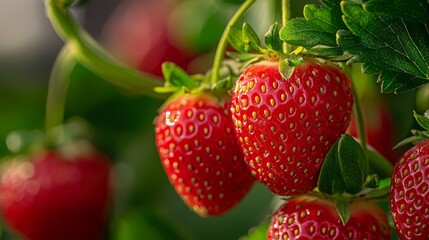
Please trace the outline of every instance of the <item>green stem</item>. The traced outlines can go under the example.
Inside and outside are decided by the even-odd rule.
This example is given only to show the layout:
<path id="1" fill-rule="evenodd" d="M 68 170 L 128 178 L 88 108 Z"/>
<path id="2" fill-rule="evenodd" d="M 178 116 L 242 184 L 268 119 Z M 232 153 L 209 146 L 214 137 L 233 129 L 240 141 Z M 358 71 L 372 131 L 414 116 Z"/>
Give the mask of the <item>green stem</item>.
<path id="1" fill-rule="evenodd" d="M 230 20 L 227 25 L 222 35 L 217 47 L 213 64 L 212 72 L 211 81 L 212 84 L 216 84 L 219 78 L 219 72 L 222 62 L 227 45 L 228 41 L 228 36 L 232 27 L 241 19 L 246 12 L 256 1 L 257 0 L 246 0 L 236 12 Z"/>
<path id="2" fill-rule="evenodd" d="M 351 81 L 353 98 L 354 98 L 354 115 L 356 119 L 358 126 L 358 128 L 359 138 L 363 149 L 367 150 L 367 142 L 365 128 L 363 116 L 360 103 L 359 97 L 354 83 L 354 79 L 353 79 L 349 69 L 346 65 L 345 63 L 339 63 L 346 72 Z"/>
<path id="3" fill-rule="evenodd" d="M 167 95 L 154 92 L 154 88 L 163 86 L 163 82 L 159 79 L 150 75 L 142 73 L 136 70 L 122 65 L 112 57 L 76 23 L 61 0 L 45 0 L 45 6 L 49 20 L 59 36 L 66 42 L 75 59 L 104 79 L 118 86 L 133 92 L 143 94 L 160 99 L 165 99 Z"/>
<path id="4" fill-rule="evenodd" d="M 47 97 L 45 125 L 46 129 L 50 129 L 63 123 L 64 113 L 66 98 L 67 91 L 69 84 L 70 73 L 71 73 L 76 64 L 76 61 L 69 48 L 68 45 L 65 45 L 58 55 L 51 72 Z"/>
<path id="5" fill-rule="evenodd" d="M 282 0 L 282 25 L 285 26 L 288 21 L 289 21 L 291 17 L 290 0 Z M 288 54 L 290 53 L 290 49 L 289 45 L 285 42 L 283 42 L 283 51 Z"/>

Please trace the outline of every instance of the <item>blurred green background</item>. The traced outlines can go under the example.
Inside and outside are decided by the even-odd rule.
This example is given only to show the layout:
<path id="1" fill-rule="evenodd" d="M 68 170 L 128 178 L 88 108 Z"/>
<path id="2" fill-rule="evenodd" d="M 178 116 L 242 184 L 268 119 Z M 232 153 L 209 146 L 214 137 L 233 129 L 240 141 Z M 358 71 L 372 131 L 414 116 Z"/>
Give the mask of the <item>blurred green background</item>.
<path id="1" fill-rule="evenodd" d="M 226 239 L 237 239 L 269 216 L 278 201 L 263 185 L 255 184 L 248 196 L 235 208 L 221 217 L 201 218 L 188 209 L 175 192 L 164 173 L 155 147 L 153 121 L 162 102 L 143 96 L 136 95 L 117 88 L 96 76 L 79 63 L 73 70 L 67 98 L 65 118 L 81 115 L 95 128 L 95 144 L 112 159 L 117 178 L 115 204 L 110 223 L 103 239 L 131 240 L 136 239 Z M 174 43 L 176 57 L 179 51 L 183 51 L 193 60 L 185 64 L 189 72 L 204 72 L 210 67 L 217 42 L 229 18 L 243 0 L 190 0 L 164 1 L 156 0 L 151 2 L 165 2 L 169 10 L 151 21 L 142 8 L 137 17 L 127 17 L 127 11 L 132 11 L 125 3 L 137 1 L 91 0 L 86 5 L 73 8 L 73 14 L 88 32 L 122 61 L 132 67 L 144 69 L 145 62 L 153 62 L 163 54 L 163 46 Z M 56 35 L 45 15 L 43 1 L 14 0 L 0 2 L 0 155 L 5 156 L 9 154 L 4 140 L 8 133 L 17 130 L 41 129 L 44 125 L 45 106 L 49 75 L 55 58 L 63 43 Z M 397 142 L 409 134 L 409 130 L 413 127 L 412 110 L 416 109 L 421 113 L 428 105 L 429 87 L 399 95 L 379 94 L 374 78 L 357 75 L 357 84 L 363 97 L 376 94 L 377 98 L 369 98 L 366 104 L 372 104 L 379 99 L 386 102 L 394 127 L 393 141 Z M 246 15 L 246 20 L 262 35 L 274 21 L 280 19 L 280 0 L 263 0 Z M 292 1 L 292 17 L 301 16 L 304 4 L 315 1 L 301 1 Z M 0 239 L 16 239 L 6 229 Z M 169 37 L 170 43 L 162 42 L 160 35 Z M 138 4 L 144 8 L 148 3 Z M 154 40 L 150 38 L 154 35 L 159 37 Z M 168 33 L 159 33 L 160 29 Z"/>

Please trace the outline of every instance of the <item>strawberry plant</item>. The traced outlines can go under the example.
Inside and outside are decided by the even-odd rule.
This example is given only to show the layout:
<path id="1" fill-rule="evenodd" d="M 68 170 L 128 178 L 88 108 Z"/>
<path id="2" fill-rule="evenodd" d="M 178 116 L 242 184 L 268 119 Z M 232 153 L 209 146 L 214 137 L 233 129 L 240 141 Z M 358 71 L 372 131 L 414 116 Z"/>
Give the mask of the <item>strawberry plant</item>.
<path id="1" fill-rule="evenodd" d="M 74 0 L 45 0 L 46 13 L 56 33 L 66 42 L 52 69 L 46 105 L 46 133 L 64 122 L 69 81 L 78 63 L 95 75 L 127 93 L 130 102 L 136 94 L 155 99 L 154 103 L 145 100 L 135 109 L 151 119 L 140 126 L 149 137 L 137 140 L 132 147 L 157 154 L 143 161 L 159 164 L 166 186 L 156 181 L 155 191 L 126 202 L 118 195 L 109 200 L 107 160 L 99 155 L 85 155 L 87 149 L 75 148 L 71 157 L 64 153 L 64 142 L 39 155 L 26 155 L 31 161 L 10 164 L 3 169 L 0 188 L 0 204 L 4 221 L 12 232 L 29 239 L 96 239 L 106 227 L 108 201 L 113 200 L 112 224 L 120 224 L 118 232 L 106 233 L 105 238 L 131 239 L 127 226 L 142 237 L 144 228 L 154 240 L 167 236 L 188 239 L 187 233 L 201 231 L 200 235 L 208 239 L 230 238 L 257 239 L 428 239 L 428 147 L 429 117 L 425 108 L 429 100 L 424 93 L 429 79 L 429 3 L 424 0 L 323 0 L 302 5 L 299 12 L 293 10 L 302 3 L 289 0 L 275 1 L 242 0 L 192 1 L 177 2 L 180 7 L 168 21 L 170 30 L 182 37 L 179 41 L 207 50 L 213 42 L 218 42 L 210 68 L 189 75 L 186 69 L 188 57 L 183 63 L 173 42 L 155 41 L 156 45 L 124 35 L 112 34 L 114 38 L 124 37 L 134 44 L 125 44 L 130 55 L 138 52 L 135 46 L 149 49 L 144 59 L 158 69 L 131 64 L 118 53 L 105 51 L 72 17 L 69 9 L 85 2 Z M 397 147 L 413 146 L 398 160 L 393 153 L 393 136 L 398 137 L 398 123 L 390 125 L 381 121 L 374 131 L 388 131 L 374 138 L 370 116 L 383 115 L 383 104 L 378 97 L 366 102 L 356 88 L 364 81 L 376 81 L 379 93 L 398 99 L 418 91 L 415 120 L 425 130 L 414 130 Z M 153 38 L 156 29 L 165 38 L 167 17 L 142 3 L 144 13 L 135 15 L 152 22 L 148 28 L 136 20 L 137 28 Z M 82 182 L 63 182 L 53 190 L 40 189 L 32 193 L 31 183 L 67 176 L 54 171 L 61 168 L 66 174 L 72 166 L 80 173 Z M 158 209 L 138 208 L 147 201 L 165 211 L 177 226 L 185 225 L 189 232 L 181 233 L 156 216 Z M 234 236 L 225 237 L 216 225 L 210 235 L 198 227 L 199 223 L 215 224 L 217 220 L 232 228 L 240 228 Z M 225 19 L 220 19 L 221 6 L 235 9 L 221 36 L 210 35 Z M 277 207 L 255 200 L 252 193 L 257 187 L 276 200 Z M 130 167 L 122 160 L 115 160 L 117 171 L 136 175 L 144 172 Z M 252 216 L 228 220 L 241 208 Z M 411 117 L 412 109 L 403 109 L 399 99 L 396 112 Z M 140 229 L 134 224 L 118 220 L 126 217 L 146 224 Z M 280 18 L 265 26 L 260 19 L 268 15 Z M 104 163 L 85 170 L 79 165 L 91 161 Z M 19 141 L 40 149 L 35 137 Z M 67 223 L 57 221 L 57 214 L 70 216 Z M 182 214 L 170 209 L 168 204 L 185 208 Z M 250 223 L 263 222 L 247 233 Z M 268 7 L 254 8 L 255 2 L 266 3 Z M 115 105 L 110 103 L 108 111 L 119 112 Z M 88 218 L 81 212 L 82 208 L 92 215 Z M 208 21 L 200 25 L 197 16 Z M 133 182 L 133 175 L 121 174 Z M 258 207 L 246 208 L 251 201 Z M 151 111 L 149 105 L 155 105 L 158 111 Z M 23 173 L 32 168 L 30 176 Z M 122 47 L 122 40 L 114 46 Z M 140 215 L 134 208 L 145 212 Z M 56 136 L 64 136 L 61 130 Z M 160 230 L 153 229 L 159 223 Z M 48 231 L 47 226 L 56 226 Z M 119 187 L 119 192 L 127 192 Z"/>

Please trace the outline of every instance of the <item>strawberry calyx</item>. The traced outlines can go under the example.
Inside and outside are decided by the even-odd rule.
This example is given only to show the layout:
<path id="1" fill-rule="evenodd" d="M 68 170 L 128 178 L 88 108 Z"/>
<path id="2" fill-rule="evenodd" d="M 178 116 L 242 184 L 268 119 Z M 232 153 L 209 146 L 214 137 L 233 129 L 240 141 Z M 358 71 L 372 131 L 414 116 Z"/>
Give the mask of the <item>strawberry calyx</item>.
<path id="1" fill-rule="evenodd" d="M 334 200 L 338 212 L 343 223 L 346 224 L 350 216 L 350 211 L 349 207 L 350 203 L 358 199 L 362 199 L 378 201 L 387 201 L 390 193 L 390 177 L 380 180 L 378 175 L 371 170 L 369 162 L 369 156 L 371 157 L 353 137 L 344 133 L 332 146 L 323 163 L 320 172 L 316 191 Z M 370 149 L 366 151 L 372 151 Z"/>
<path id="2" fill-rule="evenodd" d="M 224 98 L 233 87 L 235 82 L 239 75 L 234 65 L 235 63 L 231 61 L 224 61 L 220 71 L 220 78 L 216 83 L 212 84 L 210 80 L 212 74 L 211 70 L 204 74 L 198 74 L 190 75 L 184 70 L 172 62 L 167 62 L 163 63 L 162 68 L 163 74 L 165 78 L 165 82 L 164 86 L 155 88 L 154 91 L 160 93 L 170 93 L 170 96 L 161 107 L 161 109 L 170 102 L 180 96 L 187 94 L 193 95 L 206 94 L 212 95 L 218 99 L 219 103 L 223 103 Z"/>
<path id="3" fill-rule="evenodd" d="M 284 42 L 280 39 L 280 31 L 281 27 L 279 23 L 276 22 L 271 25 L 269 29 L 264 36 L 263 45 L 255 31 L 249 24 L 244 23 L 241 29 L 237 27 L 232 27 L 231 32 L 228 37 L 229 44 L 237 51 L 235 52 L 227 52 L 227 55 L 231 58 L 242 63 L 240 69 L 244 69 L 253 64 L 260 61 L 267 60 L 265 61 L 279 62 L 279 71 L 283 78 L 289 79 L 293 72 L 295 67 L 303 63 L 304 59 L 301 55 L 302 48 L 298 48 L 294 51 L 290 53 L 284 52 L 283 46 Z"/>
<path id="4" fill-rule="evenodd" d="M 422 130 L 412 129 L 411 132 L 412 136 L 405 139 L 398 143 L 393 149 L 397 148 L 410 144 L 416 145 L 428 139 L 429 139 L 429 110 L 428 110 L 422 115 L 419 114 L 414 111 L 413 114 L 417 122 L 424 130 Z"/>

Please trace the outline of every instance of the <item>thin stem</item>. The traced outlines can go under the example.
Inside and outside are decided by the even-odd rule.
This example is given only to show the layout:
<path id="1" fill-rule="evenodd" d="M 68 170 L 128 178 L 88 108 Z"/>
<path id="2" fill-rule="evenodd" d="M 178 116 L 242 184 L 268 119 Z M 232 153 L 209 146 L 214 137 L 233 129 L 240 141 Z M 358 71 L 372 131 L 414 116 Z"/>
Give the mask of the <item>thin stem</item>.
<path id="1" fill-rule="evenodd" d="M 69 84 L 70 73 L 71 73 L 76 64 L 76 61 L 69 48 L 68 45 L 65 45 L 58 55 L 53 67 L 50 77 L 49 84 L 46 106 L 46 112 L 45 125 L 46 129 L 50 129 L 54 127 L 63 123 L 64 113 L 66 98 L 67 91 Z"/>
<path id="2" fill-rule="evenodd" d="M 232 26 L 234 26 L 244 15 L 247 11 L 256 1 L 257 0 L 248 0 L 243 3 L 230 20 L 227 25 L 222 35 L 217 47 L 213 64 L 212 74 L 211 81 L 212 84 L 216 84 L 219 78 L 219 72 L 227 45 L 228 41 L 228 36 L 230 32 Z"/>
<path id="3" fill-rule="evenodd" d="M 282 25 L 285 26 L 288 21 L 289 21 L 291 17 L 290 0 L 282 0 Z M 288 54 L 290 53 L 290 49 L 289 45 L 285 42 L 283 42 L 283 51 Z"/>
<path id="4" fill-rule="evenodd" d="M 133 92 L 143 94 L 160 99 L 165 99 L 167 95 L 154 92 L 154 87 L 161 87 L 164 83 L 157 78 L 148 74 L 144 74 L 134 69 L 122 65 L 112 57 L 76 23 L 61 0 L 45 0 L 45 6 L 49 20 L 59 36 L 67 43 L 75 59 L 104 79 L 118 86 Z"/>
<path id="5" fill-rule="evenodd" d="M 352 92 L 354 100 L 354 115 L 356 119 L 358 126 L 358 128 L 359 138 L 363 149 L 367 150 L 367 141 L 365 129 L 365 126 L 362 112 L 359 98 L 354 82 L 354 81 L 348 67 L 347 67 L 345 63 L 339 63 L 346 72 L 351 81 L 352 87 Z"/>

